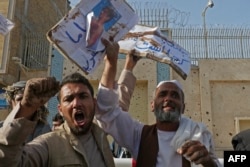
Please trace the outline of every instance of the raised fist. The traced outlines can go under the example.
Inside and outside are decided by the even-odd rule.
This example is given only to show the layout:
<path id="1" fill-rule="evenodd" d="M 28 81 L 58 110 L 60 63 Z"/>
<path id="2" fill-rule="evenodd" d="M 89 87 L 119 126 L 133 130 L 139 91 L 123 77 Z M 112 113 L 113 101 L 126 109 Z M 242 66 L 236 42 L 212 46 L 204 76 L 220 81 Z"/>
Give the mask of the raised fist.
<path id="1" fill-rule="evenodd" d="M 46 103 L 47 101 L 59 91 L 59 82 L 53 77 L 48 77 L 44 78 L 34 78 L 27 81 L 23 97 L 21 101 L 21 105 L 24 106 L 32 108 L 35 110 Z"/>

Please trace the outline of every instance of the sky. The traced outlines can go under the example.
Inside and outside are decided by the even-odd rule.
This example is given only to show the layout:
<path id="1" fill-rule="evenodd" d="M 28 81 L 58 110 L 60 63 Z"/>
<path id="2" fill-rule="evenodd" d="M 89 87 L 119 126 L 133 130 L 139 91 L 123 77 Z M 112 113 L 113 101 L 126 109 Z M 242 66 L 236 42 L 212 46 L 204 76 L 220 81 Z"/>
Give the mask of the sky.
<path id="1" fill-rule="evenodd" d="M 250 25 L 250 0 L 213 0 L 214 5 L 212 8 L 208 8 L 206 11 L 205 15 L 206 19 L 206 24 L 214 26 L 214 25 L 237 26 Z M 185 12 L 190 12 L 190 16 L 188 22 L 188 24 L 193 25 L 201 25 L 203 24 L 203 20 L 202 13 L 208 2 L 208 0 L 168 0 L 168 6 L 171 6 Z"/>
<path id="2" fill-rule="evenodd" d="M 250 0 L 213 0 L 214 5 L 212 8 L 208 8 L 206 11 L 205 15 L 206 25 L 214 27 L 219 26 L 223 26 L 227 27 L 231 26 L 236 27 L 250 27 Z M 129 1 L 133 1 L 154 2 L 152 3 L 163 2 L 165 6 L 166 4 L 166 8 L 173 9 L 183 12 L 186 16 L 185 26 L 191 25 L 198 26 L 202 26 L 203 24 L 203 20 L 202 13 L 206 6 L 208 2 L 208 0 L 127 0 Z M 78 0 L 71 0 L 73 5 L 80 1 Z"/>

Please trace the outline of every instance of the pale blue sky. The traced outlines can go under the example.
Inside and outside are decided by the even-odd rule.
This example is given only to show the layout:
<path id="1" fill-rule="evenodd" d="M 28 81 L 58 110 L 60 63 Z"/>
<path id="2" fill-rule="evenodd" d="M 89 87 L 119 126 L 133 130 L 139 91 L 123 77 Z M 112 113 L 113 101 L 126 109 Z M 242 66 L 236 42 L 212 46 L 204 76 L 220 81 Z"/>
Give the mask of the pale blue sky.
<path id="1" fill-rule="evenodd" d="M 232 25 L 236 26 L 243 25 L 250 25 L 250 0 L 213 0 L 214 4 L 213 8 L 208 8 L 206 12 L 206 23 L 209 25 L 217 25 L 215 24 L 224 25 Z M 189 24 L 193 25 L 202 24 L 202 15 L 201 17 L 202 12 L 206 6 L 208 1 L 209 0 L 168 0 L 168 5 L 183 11 L 190 12 Z"/>
<path id="2" fill-rule="evenodd" d="M 214 4 L 213 8 L 208 8 L 206 12 L 206 24 L 209 26 L 227 26 L 225 27 L 232 26 L 236 27 L 238 26 L 242 27 L 246 26 L 250 27 L 250 0 L 213 0 Z M 190 25 L 194 25 L 198 26 L 203 24 L 202 12 L 206 6 L 208 1 L 209 0 L 153 0 L 150 2 L 157 3 L 157 1 L 164 2 L 165 5 L 167 3 L 166 8 L 179 10 L 183 12 L 186 12 L 190 14 L 187 24 Z M 72 0 L 72 4 L 74 4 L 80 0 Z M 137 1 L 141 1 L 148 2 L 151 0 L 135 0 Z M 134 0 L 127 0 L 130 1 L 136 1 Z"/>

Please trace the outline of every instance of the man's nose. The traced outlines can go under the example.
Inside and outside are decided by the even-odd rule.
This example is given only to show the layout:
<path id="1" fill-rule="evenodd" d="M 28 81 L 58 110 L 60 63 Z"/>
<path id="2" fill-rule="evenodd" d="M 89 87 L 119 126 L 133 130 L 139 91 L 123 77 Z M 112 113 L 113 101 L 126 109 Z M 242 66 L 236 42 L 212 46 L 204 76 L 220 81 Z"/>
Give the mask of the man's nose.
<path id="1" fill-rule="evenodd" d="M 73 101 L 72 102 L 74 107 L 81 105 L 82 101 L 79 97 L 75 97 Z"/>
<path id="2" fill-rule="evenodd" d="M 164 101 L 172 101 L 173 99 L 173 98 L 170 94 L 166 94 L 164 98 Z"/>
<path id="3" fill-rule="evenodd" d="M 170 95 L 168 94 L 167 93 L 164 97 L 164 99 L 165 101 L 171 99 Z"/>

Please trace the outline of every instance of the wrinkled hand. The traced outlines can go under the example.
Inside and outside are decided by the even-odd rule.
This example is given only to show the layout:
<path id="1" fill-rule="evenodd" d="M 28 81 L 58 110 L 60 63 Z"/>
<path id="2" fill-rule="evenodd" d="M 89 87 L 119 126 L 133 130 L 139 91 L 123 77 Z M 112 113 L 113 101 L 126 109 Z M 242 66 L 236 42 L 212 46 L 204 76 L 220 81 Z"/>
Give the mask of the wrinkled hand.
<path id="1" fill-rule="evenodd" d="M 105 87 L 111 89 L 115 88 L 114 87 L 114 83 L 117 69 L 117 64 L 119 49 L 119 45 L 117 42 L 113 42 L 112 38 L 109 42 L 108 40 L 102 38 L 102 41 L 106 48 L 105 65 L 102 76 L 101 81 L 100 83 Z"/>
<path id="2" fill-rule="evenodd" d="M 101 38 L 102 42 L 104 45 L 106 49 L 106 59 L 111 63 L 109 64 L 116 63 L 117 63 L 118 56 L 119 52 L 119 46 L 118 42 L 113 42 L 112 38 L 110 41 L 106 39 L 102 38 L 102 40 Z"/>
<path id="3" fill-rule="evenodd" d="M 142 57 L 138 56 L 137 56 L 134 54 L 135 50 L 133 50 L 128 54 L 126 56 L 126 61 L 124 67 L 124 69 L 128 70 L 133 71 L 133 70 L 137 63 L 140 59 Z"/>
<path id="4" fill-rule="evenodd" d="M 196 165 L 201 164 L 205 166 L 209 166 L 212 167 L 214 163 L 211 157 L 210 156 L 208 151 L 204 145 L 198 141 L 188 141 L 184 143 L 182 147 L 177 150 L 178 153 L 182 155 L 188 160 L 195 163 Z"/>
<path id="5" fill-rule="evenodd" d="M 35 110 L 46 103 L 49 99 L 57 93 L 59 89 L 59 82 L 53 77 L 48 77 L 46 78 L 34 78 L 27 81 L 26 86 L 24 92 L 23 98 L 21 102 L 21 106 L 23 106 L 31 108 Z"/>

